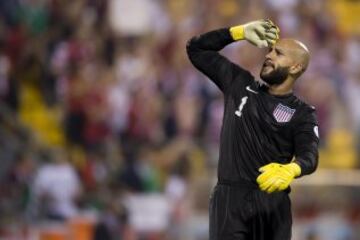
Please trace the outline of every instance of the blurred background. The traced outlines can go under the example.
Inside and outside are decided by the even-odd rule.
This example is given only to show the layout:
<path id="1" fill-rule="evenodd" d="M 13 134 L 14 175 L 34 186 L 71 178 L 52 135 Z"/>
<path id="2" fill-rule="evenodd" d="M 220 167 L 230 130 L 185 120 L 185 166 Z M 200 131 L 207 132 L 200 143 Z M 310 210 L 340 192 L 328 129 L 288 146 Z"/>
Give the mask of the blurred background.
<path id="1" fill-rule="evenodd" d="M 90 0 L 0 0 L 0 239 L 15 240 L 200 240 L 208 240 L 208 196 L 216 181 L 216 171 L 223 106 L 222 95 L 215 85 L 194 69 L 185 55 L 185 43 L 191 36 L 214 29 L 268 17 L 281 27 L 281 37 L 292 37 L 303 41 L 310 49 L 312 56 L 310 67 L 297 83 L 296 94 L 317 108 L 321 141 L 320 166 L 315 174 L 296 181 L 292 193 L 295 240 L 360 240 L 360 0 Z M 260 50 L 245 42 L 229 45 L 223 52 L 227 57 L 247 68 L 258 78 L 266 50 Z"/>

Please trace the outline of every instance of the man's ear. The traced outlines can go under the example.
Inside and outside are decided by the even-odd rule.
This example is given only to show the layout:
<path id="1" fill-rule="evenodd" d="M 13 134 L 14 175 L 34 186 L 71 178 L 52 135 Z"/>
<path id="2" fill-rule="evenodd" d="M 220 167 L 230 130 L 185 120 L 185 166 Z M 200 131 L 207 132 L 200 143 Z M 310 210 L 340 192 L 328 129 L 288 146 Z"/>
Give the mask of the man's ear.
<path id="1" fill-rule="evenodd" d="M 302 64 L 298 63 L 290 67 L 289 72 L 292 75 L 300 75 L 302 73 L 303 69 L 303 68 Z"/>

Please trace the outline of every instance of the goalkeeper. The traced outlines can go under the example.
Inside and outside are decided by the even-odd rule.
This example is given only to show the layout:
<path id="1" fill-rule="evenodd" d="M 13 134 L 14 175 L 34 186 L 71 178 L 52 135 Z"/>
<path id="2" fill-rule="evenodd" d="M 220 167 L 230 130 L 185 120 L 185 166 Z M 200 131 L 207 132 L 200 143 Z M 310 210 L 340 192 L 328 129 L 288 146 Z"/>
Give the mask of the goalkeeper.
<path id="1" fill-rule="evenodd" d="M 218 170 L 218 182 L 210 198 L 210 240 L 286 240 L 291 239 L 292 216 L 289 195 L 291 182 L 296 178 L 312 173 L 316 170 L 318 163 L 318 127 L 314 108 L 303 102 L 293 94 L 294 83 L 307 68 L 309 61 L 309 51 L 305 45 L 295 39 L 279 39 L 279 29 L 269 20 L 260 20 L 241 25 L 212 31 L 192 38 L 187 45 L 187 53 L 193 65 L 217 85 L 224 95 L 224 113 L 220 147 Z M 239 40 L 245 40 L 258 47 L 267 47 L 268 51 L 260 72 L 261 80 L 257 80 L 246 70 L 230 61 L 217 52 L 227 45 Z"/>

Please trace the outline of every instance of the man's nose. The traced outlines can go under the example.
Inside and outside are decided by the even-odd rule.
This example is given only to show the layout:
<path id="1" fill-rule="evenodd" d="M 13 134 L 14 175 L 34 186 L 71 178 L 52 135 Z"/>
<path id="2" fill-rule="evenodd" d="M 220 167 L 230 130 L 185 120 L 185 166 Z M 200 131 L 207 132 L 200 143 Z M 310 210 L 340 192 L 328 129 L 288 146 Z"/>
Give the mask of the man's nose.
<path id="1" fill-rule="evenodd" d="M 268 52 L 265 56 L 265 60 L 269 60 L 267 59 L 272 60 L 273 58 L 273 51 Z"/>

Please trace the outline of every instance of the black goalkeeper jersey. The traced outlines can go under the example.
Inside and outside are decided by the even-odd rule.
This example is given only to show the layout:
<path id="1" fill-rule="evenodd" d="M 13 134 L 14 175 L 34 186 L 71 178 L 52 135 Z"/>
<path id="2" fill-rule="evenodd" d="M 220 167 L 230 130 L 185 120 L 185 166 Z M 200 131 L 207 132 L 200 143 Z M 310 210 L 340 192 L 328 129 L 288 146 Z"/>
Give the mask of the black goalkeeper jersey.
<path id="1" fill-rule="evenodd" d="M 187 53 L 193 65 L 215 83 L 224 94 L 224 111 L 218 167 L 218 180 L 233 181 L 247 180 L 254 183 L 259 173 L 258 168 L 272 162 L 290 163 L 295 155 L 295 161 L 300 165 L 303 175 L 312 173 L 316 169 L 318 162 L 318 127 L 314 108 L 303 102 L 292 94 L 277 96 L 268 94 L 266 86 L 259 84 L 250 73 L 218 53 L 217 52 L 233 41 L 228 29 L 220 29 L 191 38 L 187 45 Z"/>

